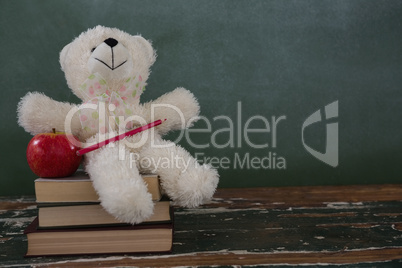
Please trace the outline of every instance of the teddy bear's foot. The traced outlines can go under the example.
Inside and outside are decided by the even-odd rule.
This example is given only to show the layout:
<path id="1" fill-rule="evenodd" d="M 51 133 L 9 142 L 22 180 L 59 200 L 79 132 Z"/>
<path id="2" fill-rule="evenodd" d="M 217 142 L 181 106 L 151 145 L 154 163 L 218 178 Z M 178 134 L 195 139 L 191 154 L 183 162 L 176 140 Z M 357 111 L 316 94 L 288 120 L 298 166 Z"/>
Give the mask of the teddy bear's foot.
<path id="1" fill-rule="evenodd" d="M 128 152 L 124 152 L 125 161 L 119 158 L 119 150 L 125 150 L 118 146 L 102 148 L 87 154 L 87 158 L 86 169 L 100 198 L 101 204 L 107 212 L 123 222 L 134 224 L 147 220 L 153 213 L 154 206 L 151 195 L 148 191 L 146 186 L 135 164 L 130 166 L 130 160 Z"/>
<path id="2" fill-rule="evenodd" d="M 186 207 L 196 207 L 210 200 L 215 192 L 219 179 L 217 171 L 208 165 L 201 165 L 186 151 L 181 147 L 167 141 L 159 140 L 158 144 L 166 147 L 160 148 L 151 146 L 145 149 L 141 153 L 141 159 L 147 159 L 146 163 L 151 164 L 146 167 L 141 167 L 144 171 L 156 173 L 160 176 L 162 189 L 172 199 L 174 204 Z"/>
<path id="3" fill-rule="evenodd" d="M 219 177 L 217 171 L 208 165 L 204 165 L 200 166 L 197 162 L 195 168 L 187 170 L 180 175 L 177 179 L 174 189 L 170 189 L 170 195 L 172 198 L 175 205 L 191 208 L 196 207 L 207 202 L 211 200 L 216 189 L 218 183 Z"/>

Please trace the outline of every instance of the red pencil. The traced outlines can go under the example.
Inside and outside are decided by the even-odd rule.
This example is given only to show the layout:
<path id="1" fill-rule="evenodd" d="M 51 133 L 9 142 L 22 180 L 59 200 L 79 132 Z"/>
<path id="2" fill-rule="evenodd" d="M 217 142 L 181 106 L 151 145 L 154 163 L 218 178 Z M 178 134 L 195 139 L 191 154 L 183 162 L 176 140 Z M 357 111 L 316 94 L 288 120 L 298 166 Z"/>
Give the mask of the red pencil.
<path id="1" fill-rule="evenodd" d="M 161 120 L 157 120 L 153 122 L 148 124 L 129 131 L 118 136 L 116 136 L 96 144 L 87 147 L 79 150 L 76 152 L 78 156 L 82 155 L 97 149 L 106 145 L 112 142 L 118 141 L 126 137 L 131 136 L 138 133 L 161 124 L 162 123 L 168 119 L 164 119 L 163 121 Z"/>

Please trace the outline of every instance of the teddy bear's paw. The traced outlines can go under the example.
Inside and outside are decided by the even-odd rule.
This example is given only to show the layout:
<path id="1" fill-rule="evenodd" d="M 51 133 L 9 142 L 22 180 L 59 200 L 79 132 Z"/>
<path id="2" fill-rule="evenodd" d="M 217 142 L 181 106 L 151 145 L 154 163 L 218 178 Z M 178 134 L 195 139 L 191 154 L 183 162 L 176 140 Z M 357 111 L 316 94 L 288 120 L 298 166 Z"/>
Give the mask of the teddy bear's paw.
<path id="1" fill-rule="evenodd" d="M 186 89 L 179 87 L 181 88 L 176 88 L 172 93 L 174 99 L 177 107 L 178 107 L 183 114 L 186 121 L 187 123 L 190 119 L 192 121 L 189 123 L 193 123 L 194 119 L 192 118 L 198 118 L 199 113 L 200 111 L 200 107 L 198 102 L 193 93 Z M 190 128 L 190 125 L 185 126 Z"/>
<path id="2" fill-rule="evenodd" d="M 205 203 L 211 200 L 213 195 L 214 194 L 218 184 L 219 178 L 218 172 L 214 169 L 207 165 L 203 165 L 187 171 L 182 173 L 176 182 L 175 189 L 174 193 L 171 196 L 175 205 L 191 208 L 196 207 Z"/>
<path id="3" fill-rule="evenodd" d="M 46 132 L 51 132 L 53 127 L 57 131 L 61 132 L 65 131 L 66 116 L 75 106 L 71 104 L 67 103 L 58 102 L 48 97 L 42 93 L 34 92 L 30 92 L 23 97 L 18 104 L 17 112 L 19 125 L 23 127 L 25 130 L 33 135 Z M 80 128 L 78 117 L 72 117 L 70 123 L 70 133 L 76 134 L 79 132 Z"/>
<path id="4" fill-rule="evenodd" d="M 120 221 L 133 224 L 137 224 L 142 222 L 150 218 L 153 214 L 154 209 L 154 205 L 151 194 L 141 187 L 136 187 L 136 185 L 126 185 L 114 193 L 112 191 L 106 195 L 104 194 L 101 198 L 102 202 L 101 203 L 105 210 L 109 213 L 115 217 Z M 130 183 L 135 184 L 136 182 Z"/>
<path id="5" fill-rule="evenodd" d="M 142 115 L 149 120 L 152 118 L 167 119 L 163 124 L 157 126 L 158 133 L 163 135 L 169 132 L 169 131 L 187 128 L 192 126 L 199 118 L 200 107 L 198 102 L 194 95 L 189 91 L 183 88 L 178 88 L 170 92 L 165 94 L 154 101 L 144 104 L 142 108 Z"/>

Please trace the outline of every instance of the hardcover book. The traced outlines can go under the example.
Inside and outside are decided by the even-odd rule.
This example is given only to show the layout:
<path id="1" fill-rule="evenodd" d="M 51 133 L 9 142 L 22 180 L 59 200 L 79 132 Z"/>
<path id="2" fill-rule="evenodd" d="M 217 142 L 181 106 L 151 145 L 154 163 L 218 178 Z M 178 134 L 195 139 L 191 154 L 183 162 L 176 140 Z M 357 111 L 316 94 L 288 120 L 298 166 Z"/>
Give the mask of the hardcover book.
<path id="1" fill-rule="evenodd" d="M 47 202 L 55 203 L 66 202 L 99 202 L 99 198 L 88 175 L 83 171 L 77 171 L 73 176 L 62 178 L 53 179 L 49 178 L 39 178 L 35 180 L 35 188 L 36 198 L 38 203 Z M 142 177 L 152 196 L 153 201 L 159 201 L 162 196 L 160 189 L 159 178 L 156 174 L 144 174 Z"/>
<path id="2" fill-rule="evenodd" d="M 145 253 L 146 252 L 170 252 L 172 248 L 173 234 L 173 221 L 162 224 L 155 224 L 145 225 L 147 224 L 106 227 L 92 228 L 58 229 L 38 229 L 38 217 L 27 227 L 24 233 L 27 235 L 28 242 L 27 257 L 51 255 L 69 255 L 92 254 Z"/>
<path id="3" fill-rule="evenodd" d="M 57 206 L 39 207 L 38 217 L 39 219 L 38 228 L 69 228 L 86 227 L 102 225 L 127 225 L 126 223 L 122 223 L 106 212 L 100 204 L 92 204 L 88 205 Z M 172 221 L 172 213 L 169 201 L 154 202 L 154 213 L 144 224 L 166 223 Z"/>

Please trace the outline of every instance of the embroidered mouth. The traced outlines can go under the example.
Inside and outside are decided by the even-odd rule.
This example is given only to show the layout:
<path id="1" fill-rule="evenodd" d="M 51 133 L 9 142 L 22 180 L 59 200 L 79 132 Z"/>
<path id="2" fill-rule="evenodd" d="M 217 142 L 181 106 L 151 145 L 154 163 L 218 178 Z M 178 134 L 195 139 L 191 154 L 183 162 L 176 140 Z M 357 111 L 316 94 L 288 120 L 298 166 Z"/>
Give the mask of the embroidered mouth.
<path id="1" fill-rule="evenodd" d="M 116 66 L 114 66 L 114 60 L 112 56 L 112 66 L 109 66 L 108 64 L 101 60 L 97 58 L 93 58 L 96 60 L 100 62 L 106 66 L 113 71 L 114 70 L 125 64 L 127 61 L 127 60 Z"/>
<path id="2" fill-rule="evenodd" d="M 112 61 L 112 66 L 109 66 L 107 63 L 100 59 L 95 57 L 95 60 L 97 60 L 106 66 L 113 71 L 114 70 L 125 64 L 127 61 L 128 60 L 123 61 L 123 62 L 116 66 L 115 67 L 114 56 L 114 50 L 112 46 L 110 47 L 111 51 Z"/>

